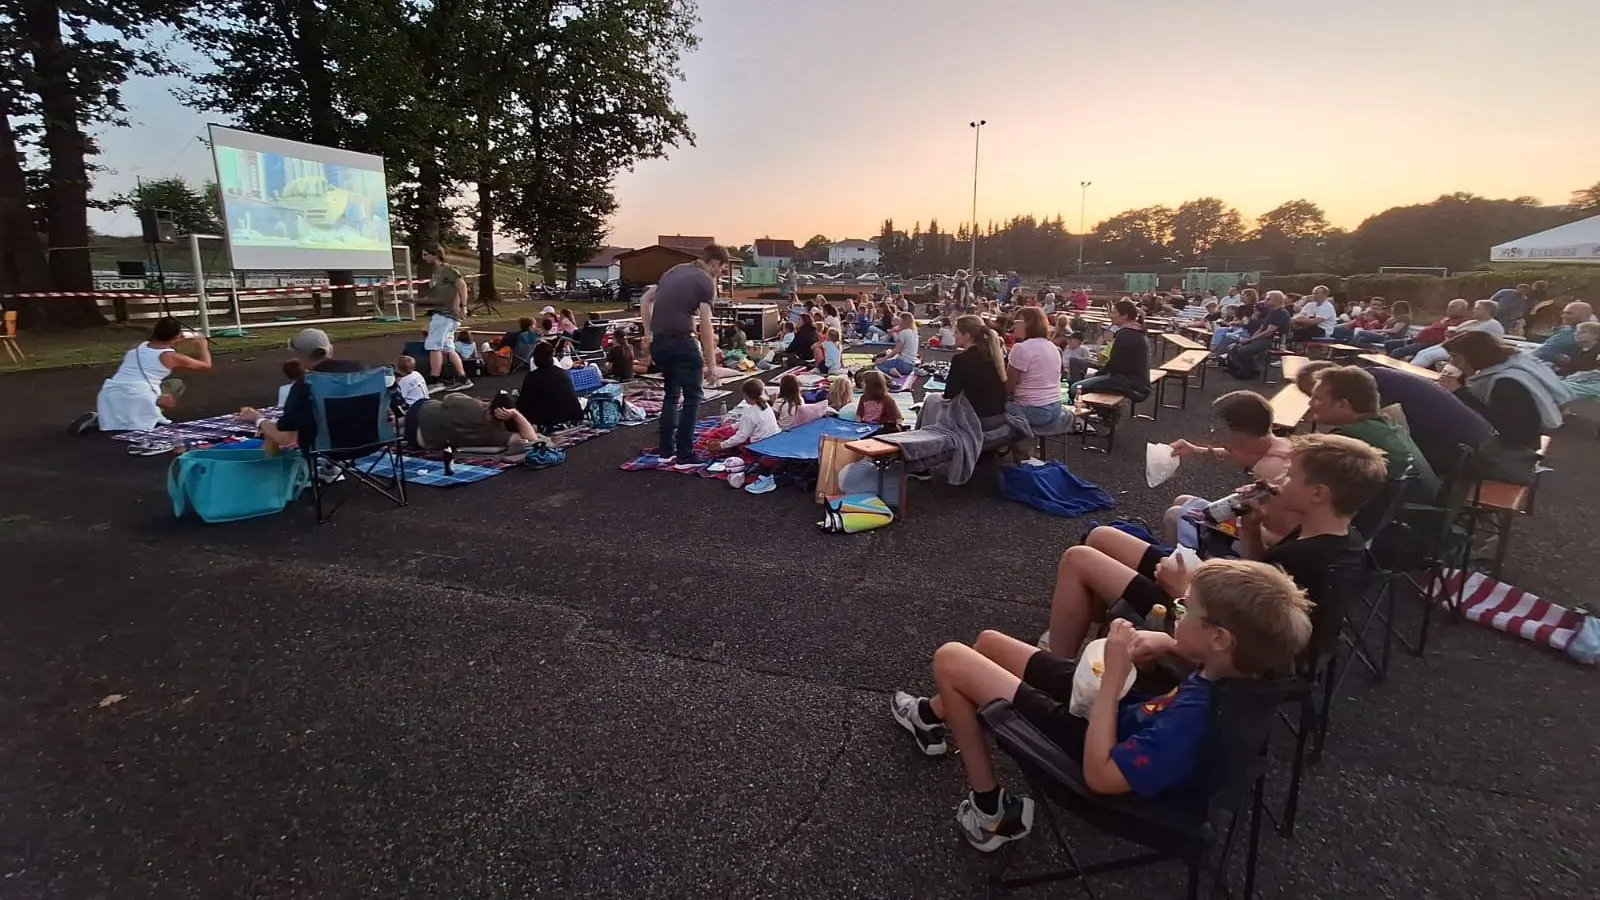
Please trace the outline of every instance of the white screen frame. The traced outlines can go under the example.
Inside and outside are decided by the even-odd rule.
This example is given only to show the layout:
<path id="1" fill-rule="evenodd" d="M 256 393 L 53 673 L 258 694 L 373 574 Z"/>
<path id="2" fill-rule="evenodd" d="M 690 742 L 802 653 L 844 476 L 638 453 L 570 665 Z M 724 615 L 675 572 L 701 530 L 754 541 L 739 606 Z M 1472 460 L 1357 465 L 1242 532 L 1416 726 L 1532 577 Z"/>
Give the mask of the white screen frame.
<path id="1" fill-rule="evenodd" d="M 225 192 L 221 196 L 227 246 L 234 271 L 348 271 L 374 273 L 391 272 L 393 268 L 392 239 L 388 217 L 382 221 L 383 235 L 372 239 L 382 244 L 382 250 L 347 248 L 318 248 L 254 245 L 236 241 L 235 224 L 243 219 L 245 201 L 235 200 L 232 204 Z M 387 209 L 388 197 L 384 159 L 380 156 L 268 136 L 209 123 L 208 134 L 215 176 L 220 189 L 222 182 L 218 147 L 263 153 L 376 172 L 382 180 Z"/>

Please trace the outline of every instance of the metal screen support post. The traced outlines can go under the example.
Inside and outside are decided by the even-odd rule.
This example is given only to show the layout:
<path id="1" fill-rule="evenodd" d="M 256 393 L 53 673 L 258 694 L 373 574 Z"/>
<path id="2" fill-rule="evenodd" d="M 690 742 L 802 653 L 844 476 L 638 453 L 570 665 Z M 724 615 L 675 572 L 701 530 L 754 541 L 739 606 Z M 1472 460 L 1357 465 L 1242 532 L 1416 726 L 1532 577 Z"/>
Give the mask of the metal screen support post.
<path id="1" fill-rule="evenodd" d="M 197 234 L 190 234 L 190 242 L 191 260 L 194 273 L 198 303 L 200 327 L 202 335 L 209 339 L 210 335 L 208 303 L 205 288 L 205 280 L 201 250 L 199 241 L 201 236 Z"/>

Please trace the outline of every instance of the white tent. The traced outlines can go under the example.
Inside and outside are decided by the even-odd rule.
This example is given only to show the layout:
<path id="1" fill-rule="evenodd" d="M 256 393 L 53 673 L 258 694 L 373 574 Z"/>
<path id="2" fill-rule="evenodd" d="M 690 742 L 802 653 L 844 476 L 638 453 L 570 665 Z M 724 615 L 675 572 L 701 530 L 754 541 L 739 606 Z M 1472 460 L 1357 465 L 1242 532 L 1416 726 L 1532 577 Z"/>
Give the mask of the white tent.
<path id="1" fill-rule="evenodd" d="M 1600 216 L 1594 216 L 1492 247 L 1490 258 L 1492 262 L 1524 262 L 1600 265 Z"/>

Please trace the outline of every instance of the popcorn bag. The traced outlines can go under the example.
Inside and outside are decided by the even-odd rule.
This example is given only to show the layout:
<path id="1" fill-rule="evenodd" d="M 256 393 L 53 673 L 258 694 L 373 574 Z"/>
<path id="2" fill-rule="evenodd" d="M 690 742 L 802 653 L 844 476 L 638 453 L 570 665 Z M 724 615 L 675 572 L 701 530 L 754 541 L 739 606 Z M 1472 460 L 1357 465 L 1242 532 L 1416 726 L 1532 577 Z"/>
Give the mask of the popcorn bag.
<path id="1" fill-rule="evenodd" d="M 1080 655 L 1073 680 L 1073 689 L 1069 704 L 1069 713 L 1084 718 L 1088 718 L 1095 698 L 1101 687 L 1103 676 L 1106 639 L 1102 638 L 1088 643 Z M 1119 694 L 1119 698 L 1126 695 L 1133 685 L 1137 677 L 1137 670 L 1131 667 Z"/>

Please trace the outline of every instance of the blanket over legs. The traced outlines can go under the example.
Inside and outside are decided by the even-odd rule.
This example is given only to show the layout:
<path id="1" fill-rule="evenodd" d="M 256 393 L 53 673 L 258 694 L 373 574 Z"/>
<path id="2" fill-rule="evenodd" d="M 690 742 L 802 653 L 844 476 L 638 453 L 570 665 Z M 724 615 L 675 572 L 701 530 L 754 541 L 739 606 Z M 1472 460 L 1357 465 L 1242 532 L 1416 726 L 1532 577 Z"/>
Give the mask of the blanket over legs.
<path id="1" fill-rule="evenodd" d="M 937 395 L 927 395 L 925 399 L 916 430 L 881 436 L 881 440 L 900 446 L 902 459 L 911 470 L 923 470 L 947 461 L 946 478 L 951 485 L 962 485 L 970 479 L 980 455 L 986 449 L 1033 438 L 1034 433 L 1016 404 L 1007 403 L 1004 425 L 986 430 L 964 394 L 948 401 Z"/>

